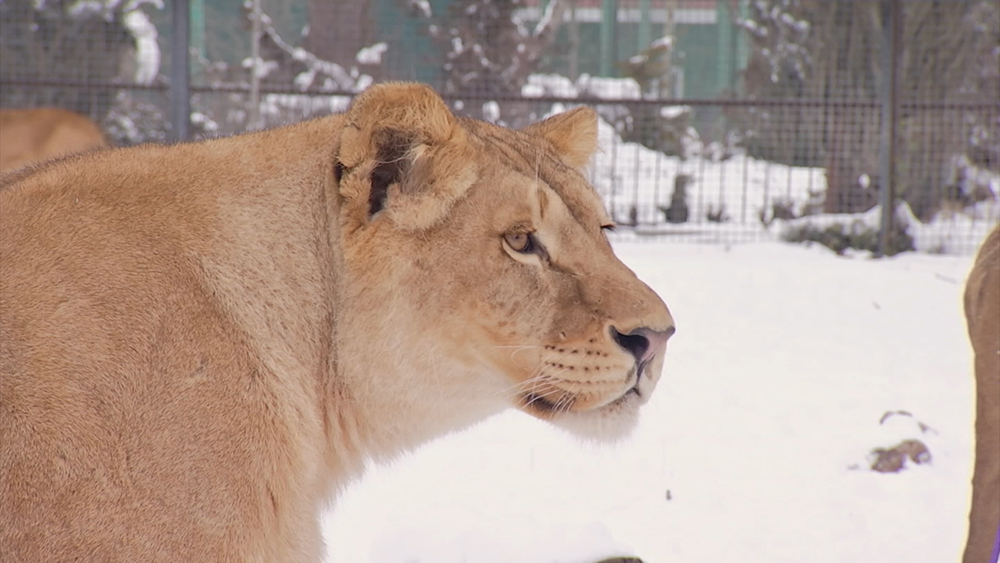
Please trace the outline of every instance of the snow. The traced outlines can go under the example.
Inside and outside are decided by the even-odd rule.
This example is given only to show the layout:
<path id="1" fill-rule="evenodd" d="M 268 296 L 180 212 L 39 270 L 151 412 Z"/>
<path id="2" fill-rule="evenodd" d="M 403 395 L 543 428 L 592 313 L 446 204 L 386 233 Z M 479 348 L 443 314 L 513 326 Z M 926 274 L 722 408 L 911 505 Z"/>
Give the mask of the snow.
<path id="1" fill-rule="evenodd" d="M 522 96 L 527 97 L 557 96 L 568 98 L 576 98 L 578 95 L 578 91 L 572 80 L 566 77 L 555 74 L 533 74 L 528 76 L 526 84 L 522 86 Z"/>
<path id="2" fill-rule="evenodd" d="M 982 202 L 975 207 L 972 216 L 963 213 L 939 214 L 927 225 L 915 220 L 911 223 L 910 234 L 914 239 L 914 245 L 918 251 L 943 254 L 972 253 L 978 248 L 977 241 L 981 241 L 997 222 L 999 208 L 996 202 Z"/>
<path id="3" fill-rule="evenodd" d="M 136 47 L 136 52 L 135 56 L 136 64 L 133 80 L 139 84 L 152 84 L 159 72 L 161 55 L 157 39 L 159 34 L 146 13 L 139 9 L 135 9 L 126 13 L 124 17 L 124 24 L 135 39 Z"/>
<path id="4" fill-rule="evenodd" d="M 581 96 L 591 96 L 603 99 L 641 99 L 641 86 L 632 78 L 612 78 L 593 76 L 582 74 L 577 78 L 576 86 Z"/>
<path id="5" fill-rule="evenodd" d="M 141 9 L 144 6 L 148 5 L 157 10 L 163 10 L 165 6 L 164 0 L 128 0 L 123 7 L 123 12 L 127 13 L 132 11 Z"/>
<path id="6" fill-rule="evenodd" d="M 373 45 L 360 49 L 356 55 L 356 60 L 358 64 L 374 65 L 381 64 L 383 54 L 387 51 L 388 47 L 387 43 L 383 42 L 380 42 Z"/>
<path id="7" fill-rule="evenodd" d="M 268 94 L 262 97 L 260 109 L 262 115 L 278 119 L 290 112 L 297 112 L 304 119 L 310 116 L 346 112 L 350 105 L 352 98 L 348 96 L 331 96 L 278 94 Z"/>
<path id="8" fill-rule="evenodd" d="M 256 77 L 262 79 L 266 77 L 271 72 L 279 68 L 278 62 L 265 60 L 259 57 L 255 58 L 251 57 L 246 57 L 241 62 L 242 68 L 249 69 L 253 72 Z"/>
<path id="9" fill-rule="evenodd" d="M 218 123 L 217 123 L 202 112 L 194 111 L 190 114 L 191 123 L 200 126 L 205 132 L 214 132 L 218 131 L 219 127 Z"/>
<path id="10" fill-rule="evenodd" d="M 909 253 L 877 261 L 858 254 L 840 258 L 824 248 L 769 242 L 738 245 L 679 243 L 625 232 L 613 241 L 619 257 L 666 300 L 678 324 L 678 334 L 670 341 L 663 377 L 633 437 L 617 445 L 586 444 L 514 410 L 425 446 L 388 467 L 373 467 L 364 479 L 350 486 L 323 520 L 330 562 L 454 562 L 591 563 L 611 555 L 636 555 L 648 563 L 737 561 L 751 563 L 874 561 L 957 561 L 964 541 L 971 469 L 973 398 L 971 354 L 961 311 L 961 291 L 972 257 Z M 868 471 L 871 449 L 891 447 L 903 439 L 920 439 L 931 452 L 930 464 L 910 465 L 896 474 Z"/>
<path id="11" fill-rule="evenodd" d="M 92 15 L 96 15 L 110 21 L 113 16 L 113 11 L 115 3 L 109 2 L 106 6 L 105 2 L 98 0 L 79 0 L 69 5 L 66 9 L 66 13 L 75 19 L 83 19 Z"/>
<path id="12" fill-rule="evenodd" d="M 495 123 L 500 119 L 500 108 L 498 103 L 494 101 L 487 101 L 482 106 L 483 119 L 488 122 Z"/>
<path id="13" fill-rule="evenodd" d="M 317 72 L 315 68 L 310 68 L 296 75 L 293 79 L 293 83 L 299 90 L 304 91 L 310 87 L 316 78 Z"/>
<path id="14" fill-rule="evenodd" d="M 417 11 L 422 17 L 427 18 L 431 18 L 433 14 L 430 4 L 427 0 L 409 0 L 408 4 L 410 8 Z"/>
<path id="15" fill-rule="evenodd" d="M 556 5 L 562 0 L 549 0 L 548 4 L 545 9 L 542 15 L 533 31 L 533 36 L 537 37 L 543 34 L 552 24 L 553 14 L 555 13 Z"/>
<path id="16" fill-rule="evenodd" d="M 902 203 L 897 207 L 894 220 L 897 224 L 905 225 L 909 234 L 914 240 L 914 248 L 919 251 L 937 254 L 971 254 L 977 249 L 980 241 L 984 239 L 997 221 L 997 205 L 993 202 L 977 206 L 989 208 L 989 212 L 979 214 L 979 218 L 957 213 L 949 214 L 941 213 L 928 224 L 921 223 L 912 213 L 908 205 Z M 864 229 L 877 230 L 880 224 L 881 207 L 877 206 L 866 212 L 851 214 L 823 214 L 811 215 L 779 223 L 778 231 L 783 234 L 792 229 L 810 225 L 821 230 L 835 224 L 843 225 L 848 231 L 857 232 Z M 992 212 L 992 221 L 987 217 Z M 977 214 L 974 207 L 973 215 Z"/>
<path id="17" fill-rule="evenodd" d="M 650 43 L 650 48 L 670 48 L 673 46 L 674 38 L 673 36 L 664 36 Z"/>
<path id="18" fill-rule="evenodd" d="M 669 119 L 675 119 L 691 111 L 690 106 L 664 106 L 659 109 L 659 115 L 664 118 Z"/>
<path id="19" fill-rule="evenodd" d="M 528 97 L 559 96 L 568 98 L 585 97 L 591 97 L 605 99 L 641 99 L 641 86 L 632 78 L 611 78 L 591 76 L 587 74 L 581 74 L 575 82 L 561 75 L 549 74 L 533 74 L 528 76 L 527 82 L 522 88 L 522 96 Z"/>
<path id="20" fill-rule="evenodd" d="M 654 7 L 649 10 L 649 21 L 654 24 L 664 24 L 671 20 L 675 24 L 698 25 L 714 25 L 717 20 L 717 11 L 715 7 L 703 8 L 690 8 L 677 6 L 666 9 Z M 603 19 L 601 7 L 587 7 L 581 6 L 582 2 L 577 2 L 577 6 L 573 12 L 573 17 L 577 23 L 588 23 L 599 24 Z M 543 16 L 539 6 L 526 6 L 515 10 L 515 17 L 523 21 L 537 21 Z M 620 23 L 636 23 L 640 21 L 642 16 L 642 11 L 637 8 L 619 8 L 616 19 Z M 564 12 L 564 18 L 568 19 L 571 15 Z M 705 4 L 705 2 L 693 2 L 697 4 Z"/>

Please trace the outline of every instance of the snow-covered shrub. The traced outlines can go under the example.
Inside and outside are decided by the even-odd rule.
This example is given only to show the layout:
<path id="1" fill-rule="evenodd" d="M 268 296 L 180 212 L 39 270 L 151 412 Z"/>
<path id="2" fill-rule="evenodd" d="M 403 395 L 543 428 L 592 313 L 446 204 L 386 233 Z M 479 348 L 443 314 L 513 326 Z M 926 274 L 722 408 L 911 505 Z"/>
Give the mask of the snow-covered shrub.
<path id="1" fill-rule="evenodd" d="M 781 239 L 791 242 L 817 242 L 840 254 L 850 249 L 874 252 L 879 252 L 879 240 L 881 209 L 877 207 L 865 213 L 851 214 L 827 214 L 810 216 L 785 222 L 781 234 Z M 889 245 L 884 249 L 886 255 L 893 255 L 901 252 L 915 250 L 914 240 L 909 231 L 909 227 L 914 219 L 906 203 L 901 203 L 897 210 Z"/>

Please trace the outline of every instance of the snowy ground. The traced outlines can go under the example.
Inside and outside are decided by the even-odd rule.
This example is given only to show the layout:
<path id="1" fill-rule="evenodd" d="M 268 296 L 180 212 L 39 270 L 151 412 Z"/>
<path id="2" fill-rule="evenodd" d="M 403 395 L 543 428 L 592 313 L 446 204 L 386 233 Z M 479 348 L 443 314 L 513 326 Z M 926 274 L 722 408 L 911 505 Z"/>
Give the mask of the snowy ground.
<path id="1" fill-rule="evenodd" d="M 961 311 L 961 289 L 972 257 L 908 253 L 887 260 L 836 256 L 822 247 L 764 243 L 731 246 L 645 241 L 617 242 L 618 255 L 665 298 L 676 319 L 679 333 L 670 342 L 664 376 L 632 440 L 615 446 L 590 446 L 514 411 L 431 444 L 389 467 L 377 467 L 346 493 L 324 523 L 330 562 L 593 562 L 610 555 L 635 554 L 648 563 L 731 562 L 957 561 L 966 531 L 972 441 L 973 399 L 971 356 Z M 902 438 L 919 438 L 929 447 L 933 462 L 882 475 L 865 469 L 871 448 L 893 446 Z M 879 425 L 885 412 L 907 410 L 913 417 L 895 416 Z"/>

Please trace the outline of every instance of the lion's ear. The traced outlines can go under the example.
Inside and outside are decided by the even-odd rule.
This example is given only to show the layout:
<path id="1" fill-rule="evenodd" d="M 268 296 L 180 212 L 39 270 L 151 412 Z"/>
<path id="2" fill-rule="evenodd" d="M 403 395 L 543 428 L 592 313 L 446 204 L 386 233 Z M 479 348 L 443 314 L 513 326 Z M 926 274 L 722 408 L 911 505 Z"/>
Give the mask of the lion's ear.
<path id="1" fill-rule="evenodd" d="M 579 107 L 572 110 L 555 115 L 525 128 L 525 132 L 541 137 L 550 143 L 560 155 L 567 165 L 574 168 L 582 168 L 587 164 L 597 148 L 598 142 L 598 124 L 596 111 L 588 107 Z"/>
<path id="2" fill-rule="evenodd" d="M 467 134 L 439 96 L 426 85 L 403 83 L 388 83 L 371 87 L 355 99 L 346 115 L 335 166 L 342 195 L 356 206 L 352 211 L 358 220 L 369 220 L 383 210 L 401 226 L 412 228 L 428 228 L 443 218 L 456 200 L 464 194 L 475 178 L 474 161 L 465 154 L 468 150 Z"/>

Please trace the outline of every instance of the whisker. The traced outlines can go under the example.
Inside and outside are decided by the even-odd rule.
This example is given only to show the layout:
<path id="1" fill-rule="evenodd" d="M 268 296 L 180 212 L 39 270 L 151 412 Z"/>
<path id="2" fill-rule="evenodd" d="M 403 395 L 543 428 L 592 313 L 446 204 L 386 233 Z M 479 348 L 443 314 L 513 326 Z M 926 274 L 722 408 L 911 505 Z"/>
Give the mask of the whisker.
<path id="1" fill-rule="evenodd" d="M 568 411 L 569 409 L 575 401 L 575 396 L 569 393 L 564 393 L 554 405 L 553 410 L 556 414 L 560 414 Z"/>
<path id="2" fill-rule="evenodd" d="M 528 390 L 529 388 L 537 383 L 532 379 L 527 379 L 529 380 L 522 381 L 497 390 L 491 393 L 491 397 L 506 396 L 513 396 L 518 392 Z"/>
<path id="3" fill-rule="evenodd" d="M 557 387 L 547 379 L 547 377 L 541 374 L 539 369 L 534 375 L 523 381 L 507 386 L 492 393 L 490 398 L 499 397 L 511 398 L 521 392 L 536 393 L 540 391 L 548 392 Z"/>

